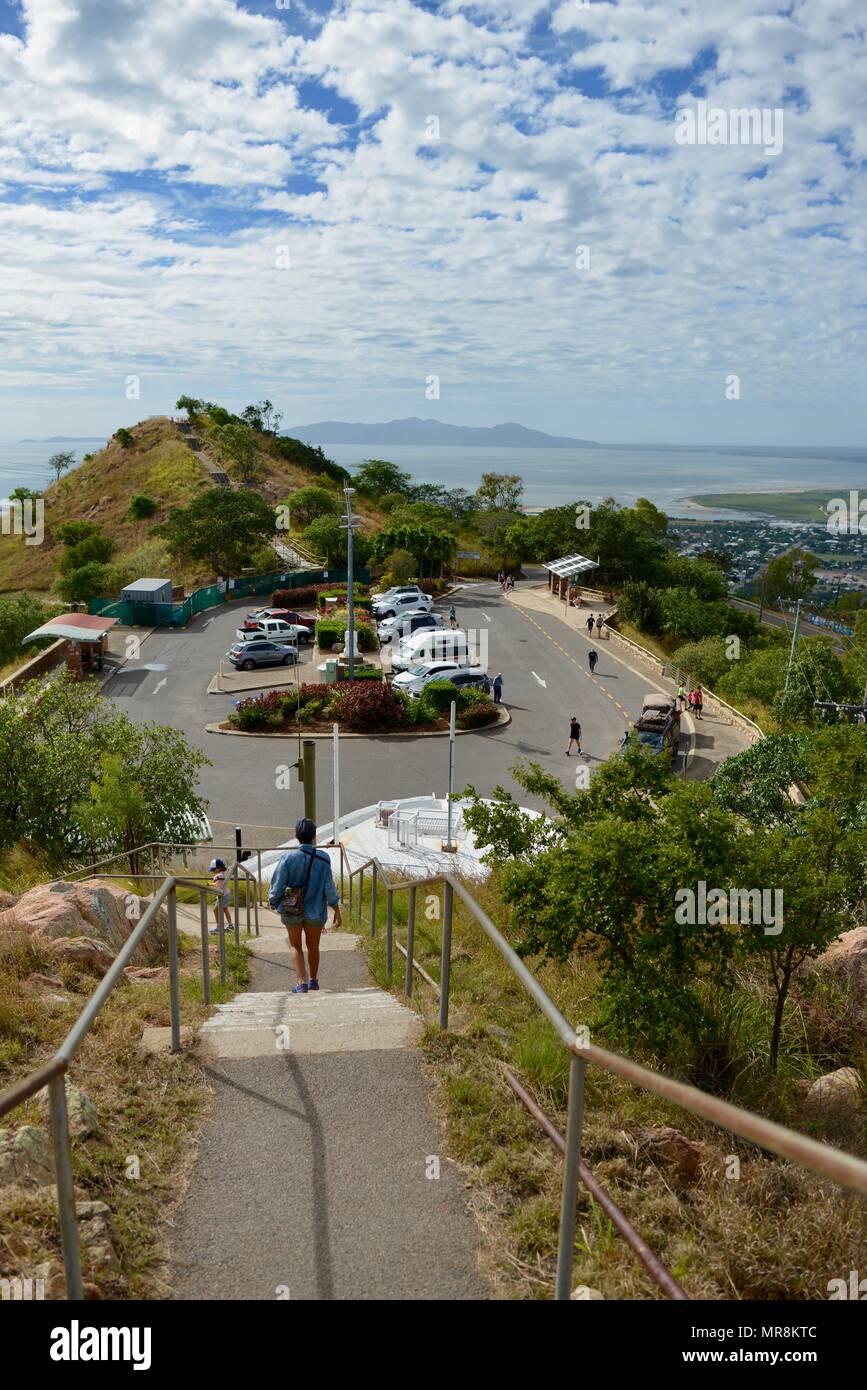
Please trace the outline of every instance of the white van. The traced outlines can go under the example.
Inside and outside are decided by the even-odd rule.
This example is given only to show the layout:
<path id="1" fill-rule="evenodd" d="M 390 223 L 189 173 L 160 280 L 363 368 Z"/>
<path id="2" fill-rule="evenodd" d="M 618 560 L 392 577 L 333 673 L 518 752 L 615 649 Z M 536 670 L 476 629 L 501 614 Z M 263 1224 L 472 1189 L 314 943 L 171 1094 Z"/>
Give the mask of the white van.
<path id="1" fill-rule="evenodd" d="M 477 654 L 469 648 L 467 633 L 459 630 L 443 629 L 420 629 L 400 641 L 398 650 L 392 657 L 392 669 L 396 672 L 404 672 L 411 666 L 424 665 L 436 662 L 452 662 L 459 666 L 467 667 L 478 662 Z"/>

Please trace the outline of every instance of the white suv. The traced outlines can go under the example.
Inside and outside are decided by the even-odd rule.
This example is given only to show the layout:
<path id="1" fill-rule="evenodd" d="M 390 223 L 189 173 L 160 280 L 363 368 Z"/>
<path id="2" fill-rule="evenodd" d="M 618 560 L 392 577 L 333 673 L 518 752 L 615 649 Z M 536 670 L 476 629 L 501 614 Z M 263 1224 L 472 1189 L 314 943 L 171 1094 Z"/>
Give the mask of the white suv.
<path id="1" fill-rule="evenodd" d="M 399 594 L 391 598 L 378 601 L 374 606 L 373 610 L 375 617 L 379 620 L 400 615 L 405 612 L 430 612 L 433 606 L 433 602 L 430 596 L 419 590 Z"/>

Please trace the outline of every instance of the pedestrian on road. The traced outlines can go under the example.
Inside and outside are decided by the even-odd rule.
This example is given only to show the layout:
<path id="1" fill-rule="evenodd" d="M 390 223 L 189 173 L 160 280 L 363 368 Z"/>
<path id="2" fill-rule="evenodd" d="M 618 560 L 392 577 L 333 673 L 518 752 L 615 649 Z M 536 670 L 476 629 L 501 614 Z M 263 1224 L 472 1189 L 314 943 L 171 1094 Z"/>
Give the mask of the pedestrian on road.
<path id="1" fill-rule="evenodd" d="M 592 613 L 591 613 L 586 622 L 586 626 L 588 631 L 588 635 L 592 638 L 594 625 L 594 617 Z"/>
<path id="2" fill-rule="evenodd" d="M 341 927 L 340 900 L 334 882 L 329 855 L 315 849 L 316 824 L 305 816 L 296 823 L 295 832 L 298 848 L 287 853 L 280 861 L 271 880 L 268 905 L 280 913 L 281 920 L 287 929 L 291 954 L 297 980 L 292 992 L 301 994 L 319 990 L 318 980 L 321 933 L 327 922 L 327 904 L 333 908 L 333 927 Z M 309 979 L 302 946 L 302 929 L 306 940 L 309 969 Z"/>
<path id="3" fill-rule="evenodd" d="M 691 699 L 692 708 L 696 718 L 700 720 L 703 718 L 702 712 L 703 706 L 703 693 L 701 685 L 697 684 L 692 694 Z"/>
<path id="4" fill-rule="evenodd" d="M 588 654 L 588 661 L 591 674 L 594 672 L 598 659 L 598 652 L 594 649 L 592 647 Z"/>
<path id="5" fill-rule="evenodd" d="M 603 627 L 603 616 L 600 612 L 596 619 L 597 637 L 601 638 Z"/>
<path id="6" fill-rule="evenodd" d="M 493 682 L 493 696 L 494 702 L 498 704 L 501 703 L 501 699 L 503 682 L 503 678 L 501 673 L 497 673 Z"/>
<path id="7" fill-rule="evenodd" d="M 572 716 L 570 722 L 570 734 L 569 741 L 565 755 L 569 756 L 571 752 L 572 742 L 576 744 L 577 753 L 581 755 L 581 726 L 576 716 Z"/>
<path id="8" fill-rule="evenodd" d="M 681 682 L 677 691 L 677 708 L 682 711 L 686 709 L 686 696 L 685 685 Z"/>
<path id="9" fill-rule="evenodd" d="M 230 907 L 231 901 L 231 891 L 227 882 L 227 866 L 221 858 L 214 858 L 209 865 L 209 870 L 213 875 L 211 885 L 218 893 L 214 903 L 215 924 L 210 930 L 210 935 L 219 931 L 219 901 L 223 902 L 224 923 L 226 928 L 234 930 Z"/>
<path id="10" fill-rule="evenodd" d="M 453 630 L 456 625 L 456 610 L 453 604 L 449 610 L 449 618 L 450 626 Z"/>

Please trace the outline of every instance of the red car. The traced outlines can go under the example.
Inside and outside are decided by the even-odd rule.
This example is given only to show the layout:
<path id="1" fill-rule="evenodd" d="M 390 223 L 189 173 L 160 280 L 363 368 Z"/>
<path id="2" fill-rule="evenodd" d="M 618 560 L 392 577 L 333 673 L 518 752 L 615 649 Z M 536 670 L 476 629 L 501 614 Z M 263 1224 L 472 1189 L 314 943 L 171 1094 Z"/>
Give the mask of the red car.
<path id="1" fill-rule="evenodd" d="M 247 614 L 244 620 L 239 624 L 239 628 L 248 631 L 254 631 L 262 619 L 281 619 L 291 624 L 307 627 L 312 634 L 315 629 L 317 619 L 313 616 L 303 615 L 294 611 L 282 608 L 266 607 Z"/>

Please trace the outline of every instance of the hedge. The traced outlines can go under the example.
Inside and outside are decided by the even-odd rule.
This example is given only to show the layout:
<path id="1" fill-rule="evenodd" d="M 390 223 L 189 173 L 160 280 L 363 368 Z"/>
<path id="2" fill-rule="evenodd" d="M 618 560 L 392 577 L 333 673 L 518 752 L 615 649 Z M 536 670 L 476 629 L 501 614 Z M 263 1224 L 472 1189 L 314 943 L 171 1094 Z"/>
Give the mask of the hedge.
<path id="1" fill-rule="evenodd" d="M 329 650 L 338 645 L 343 645 L 347 625 L 345 619 L 319 619 L 316 624 L 315 633 L 316 641 L 321 650 Z M 359 650 L 364 651 L 378 650 L 378 638 L 373 628 L 359 622 L 356 626 L 356 634 Z"/>

